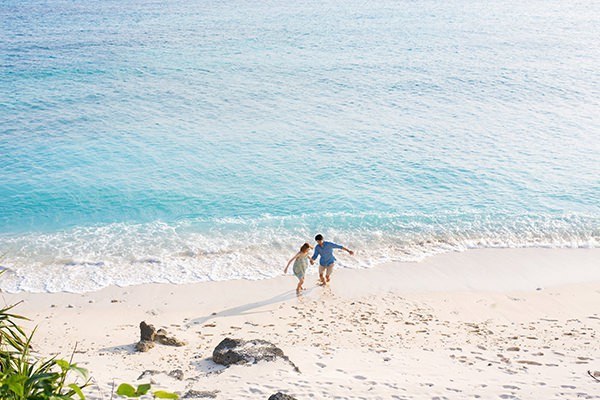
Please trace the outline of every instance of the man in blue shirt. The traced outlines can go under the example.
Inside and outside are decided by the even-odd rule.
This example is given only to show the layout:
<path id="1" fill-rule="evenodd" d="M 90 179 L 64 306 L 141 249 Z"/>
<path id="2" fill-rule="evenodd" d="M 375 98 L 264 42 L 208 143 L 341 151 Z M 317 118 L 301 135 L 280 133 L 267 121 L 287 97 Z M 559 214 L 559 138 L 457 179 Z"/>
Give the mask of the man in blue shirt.
<path id="1" fill-rule="evenodd" d="M 324 241 L 322 235 L 318 234 L 315 238 L 318 244 L 314 249 L 314 253 L 310 260 L 311 264 L 314 264 L 316 259 L 320 256 L 319 269 L 319 277 L 322 285 L 324 285 L 330 281 L 330 277 L 336 260 L 333 254 L 333 249 L 341 249 L 347 251 L 351 256 L 355 253 L 341 245 Z M 326 275 L 324 278 L 323 274 L 326 270 Z"/>

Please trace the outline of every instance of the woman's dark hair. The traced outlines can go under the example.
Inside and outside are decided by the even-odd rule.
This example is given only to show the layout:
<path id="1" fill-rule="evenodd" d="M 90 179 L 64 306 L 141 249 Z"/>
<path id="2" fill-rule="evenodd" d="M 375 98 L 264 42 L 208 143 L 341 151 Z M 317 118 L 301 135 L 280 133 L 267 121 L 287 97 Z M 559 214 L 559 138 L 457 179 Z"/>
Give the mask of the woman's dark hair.
<path id="1" fill-rule="evenodd" d="M 323 240 L 323 236 L 321 234 L 317 234 L 315 237 L 315 241 L 318 241 Z"/>
<path id="2" fill-rule="evenodd" d="M 309 243 L 305 243 L 301 246 L 300 251 L 303 252 L 310 248 L 310 244 Z"/>

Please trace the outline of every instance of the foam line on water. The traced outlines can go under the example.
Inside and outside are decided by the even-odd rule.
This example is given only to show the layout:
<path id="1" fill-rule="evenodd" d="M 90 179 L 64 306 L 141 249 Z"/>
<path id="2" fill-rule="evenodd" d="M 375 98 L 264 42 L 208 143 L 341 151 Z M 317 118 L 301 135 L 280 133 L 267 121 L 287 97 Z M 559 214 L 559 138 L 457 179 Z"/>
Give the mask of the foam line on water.
<path id="1" fill-rule="evenodd" d="M 74 228 L 67 231 L 0 236 L 0 247 L 7 252 L 2 264 L 8 270 L 0 281 L 0 288 L 6 291 L 57 292 L 83 292 L 96 290 L 109 285 L 123 286 L 156 282 L 181 283 L 235 279 L 263 279 L 279 275 L 286 261 L 304 241 L 310 241 L 318 228 L 309 227 L 309 221 L 315 216 L 277 217 L 269 215 L 261 218 L 242 219 L 183 220 L 173 224 L 158 222 L 143 224 L 112 224 L 100 226 Z M 557 217 L 507 216 L 481 216 L 468 218 L 459 214 L 430 217 L 423 215 L 355 215 L 337 214 L 323 217 L 324 226 L 340 227 L 319 230 L 329 239 L 343 244 L 358 251 L 354 258 L 340 253 L 339 266 L 349 268 L 367 268 L 390 261 L 419 261 L 430 255 L 474 248 L 562 247 L 581 248 L 596 248 L 600 242 L 599 221 L 591 216 L 571 215 Z"/>

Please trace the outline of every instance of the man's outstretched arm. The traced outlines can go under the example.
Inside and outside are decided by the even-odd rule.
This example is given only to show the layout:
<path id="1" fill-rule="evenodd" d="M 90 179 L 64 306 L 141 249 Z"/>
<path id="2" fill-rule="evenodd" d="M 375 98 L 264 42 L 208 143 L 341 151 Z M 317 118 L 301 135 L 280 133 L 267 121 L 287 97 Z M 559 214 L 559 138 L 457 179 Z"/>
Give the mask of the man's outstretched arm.
<path id="1" fill-rule="evenodd" d="M 339 249 L 341 249 L 347 252 L 351 255 L 355 254 L 353 253 L 355 252 L 347 248 L 342 245 L 333 243 L 333 247 Z"/>
<path id="2" fill-rule="evenodd" d="M 354 255 L 354 251 L 351 250 L 343 246 L 341 246 L 341 249 L 347 252 L 351 255 Z"/>

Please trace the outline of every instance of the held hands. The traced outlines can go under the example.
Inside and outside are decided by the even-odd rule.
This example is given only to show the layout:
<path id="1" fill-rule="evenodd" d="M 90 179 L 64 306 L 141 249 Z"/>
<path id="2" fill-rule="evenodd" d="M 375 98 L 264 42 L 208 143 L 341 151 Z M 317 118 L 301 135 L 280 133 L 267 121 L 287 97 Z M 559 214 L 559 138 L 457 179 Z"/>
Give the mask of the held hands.
<path id="1" fill-rule="evenodd" d="M 310 259 L 310 264 L 313 265 L 315 264 L 315 261 L 312 259 Z"/>

